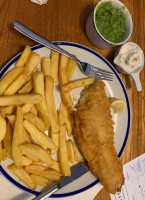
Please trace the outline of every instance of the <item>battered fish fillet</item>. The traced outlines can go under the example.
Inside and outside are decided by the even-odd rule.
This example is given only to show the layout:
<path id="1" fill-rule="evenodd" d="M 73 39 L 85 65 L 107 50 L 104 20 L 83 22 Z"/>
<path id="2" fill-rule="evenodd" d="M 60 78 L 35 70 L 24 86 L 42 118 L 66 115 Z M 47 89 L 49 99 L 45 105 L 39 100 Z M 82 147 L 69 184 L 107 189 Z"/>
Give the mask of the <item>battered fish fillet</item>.
<path id="1" fill-rule="evenodd" d="M 123 167 L 117 155 L 114 145 L 114 137 L 112 116 L 111 115 L 109 102 L 105 92 L 105 86 L 102 81 L 98 81 L 89 87 L 84 90 L 83 95 L 78 106 L 77 105 L 77 110 L 74 114 L 74 135 L 81 151 L 88 162 L 90 168 L 93 173 L 97 177 L 108 192 L 113 194 L 117 191 L 120 191 L 121 187 L 124 182 Z"/>

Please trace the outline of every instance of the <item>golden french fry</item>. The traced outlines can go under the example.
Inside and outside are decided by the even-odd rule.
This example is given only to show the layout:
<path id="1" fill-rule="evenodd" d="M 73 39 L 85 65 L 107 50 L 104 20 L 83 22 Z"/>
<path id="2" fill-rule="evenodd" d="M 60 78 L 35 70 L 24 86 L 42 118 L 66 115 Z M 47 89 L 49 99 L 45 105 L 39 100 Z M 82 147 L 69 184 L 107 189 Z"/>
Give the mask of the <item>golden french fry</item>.
<path id="1" fill-rule="evenodd" d="M 62 86 L 62 90 L 66 93 L 71 91 L 72 90 L 80 87 L 85 86 L 92 84 L 95 80 L 94 78 L 86 78 L 78 80 L 71 82 L 70 82 Z"/>
<path id="2" fill-rule="evenodd" d="M 35 165 L 31 165 L 26 167 L 25 166 L 25 170 L 29 173 L 32 173 L 43 177 L 49 179 L 47 180 L 56 181 L 60 180 L 61 176 L 62 178 L 62 174 L 59 172 L 55 170 L 51 170 L 44 166 Z"/>
<path id="3" fill-rule="evenodd" d="M 0 163 L 3 157 L 3 153 L 2 142 L 0 142 Z"/>
<path id="4" fill-rule="evenodd" d="M 16 115 L 8 115 L 7 117 L 10 124 L 11 124 L 12 128 L 14 128 L 15 123 Z"/>
<path id="5" fill-rule="evenodd" d="M 37 162 L 33 161 L 32 164 L 33 165 L 39 165 L 41 166 L 45 163 L 41 161 Z"/>
<path id="6" fill-rule="evenodd" d="M 27 113 L 25 114 L 24 115 L 24 119 L 28 120 L 30 122 L 36 126 L 36 128 L 37 128 L 43 132 L 45 131 L 45 125 L 43 121 L 38 117 L 34 114 L 32 113 Z"/>
<path id="7" fill-rule="evenodd" d="M 48 166 L 50 168 L 55 170 L 59 172 L 61 172 L 60 167 L 60 165 L 58 161 L 54 160 L 53 159 L 53 164 Z M 41 166 L 45 163 L 42 161 L 37 161 L 39 162 L 34 161 L 30 164 L 35 165 L 39 165 Z"/>
<path id="8" fill-rule="evenodd" d="M 34 184 L 42 186 L 45 186 L 43 187 L 50 185 L 52 181 L 49 180 L 41 176 L 33 174 L 31 174 L 31 178 L 34 183 Z"/>
<path id="9" fill-rule="evenodd" d="M 63 118 L 63 114 L 61 113 L 61 109 L 59 115 L 60 127 L 60 132 L 59 137 L 60 135 L 59 142 L 59 152 L 58 150 L 59 155 L 59 159 L 61 171 L 65 176 L 70 176 L 71 174 L 71 172 L 69 164 L 68 156 L 67 152 L 66 137 L 66 126 L 63 124 L 61 124 L 63 120 L 64 119 L 60 119 Z"/>
<path id="10" fill-rule="evenodd" d="M 33 137 L 37 140 L 40 144 L 49 149 L 55 149 L 57 148 L 52 139 L 43 132 L 36 128 L 35 125 L 34 125 L 30 122 L 26 120 L 24 122 L 24 126 L 25 128 L 32 136 Z"/>
<path id="11" fill-rule="evenodd" d="M 52 133 L 51 128 L 49 134 L 51 138 L 57 147 L 54 151 L 54 149 L 52 149 L 48 152 L 50 152 L 50 156 L 51 155 L 57 152 L 58 151 L 59 143 L 59 133 Z"/>
<path id="12" fill-rule="evenodd" d="M 46 95 L 44 93 L 44 76 L 43 72 L 39 71 L 36 71 L 33 75 L 33 80 L 32 78 L 33 82 L 34 92 L 38 93 L 36 94 L 41 94 L 42 96 Z M 39 81 L 39 84 L 36 82 Z"/>
<path id="13" fill-rule="evenodd" d="M 68 157 L 69 160 L 73 165 L 74 161 L 74 151 L 73 146 L 70 139 L 69 141 L 68 139 L 67 143 L 67 147 Z"/>
<path id="14" fill-rule="evenodd" d="M 6 134 L 4 139 L 3 142 L 4 147 L 9 154 L 12 155 L 12 145 L 13 131 L 10 123 L 8 121 L 6 129 Z"/>
<path id="15" fill-rule="evenodd" d="M 27 113 L 29 113 L 31 110 L 33 106 L 33 104 L 25 104 L 21 106 L 22 109 L 24 114 Z"/>
<path id="16" fill-rule="evenodd" d="M 62 173 L 66 176 L 70 176 L 71 174 L 70 168 L 69 164 L 67 151 L 66 140 L 66 129 L 65 125 L 61 125 L 60 128 L 60 137 L 59 142 L 60 140 L 59 145 L 59 156 L 60 166 Z"/>
<path id="17" fill-rule="evenodd" d="M 32 73 L 35 68 L 36 68 L 40 61 L 40 55 L 36 54 L 38 53 L 32 52 L 29 57 L 24 68 L 24 70 L 12 83 L 5 91 L 4 94 L 7 95 L 11 95 L 16 93 L 28 80 L 28 79 Z"/>
<path id="18" fill-rule="evenodd" d="M 34 190 L 36 189 L 36 186 L 31 179 L 30 175 L 28 174 L 30 173 L 28 173 L 21 167 L 16 166 L 15 164 L 12 164 L 7 167 L 12 173 L 13 173 L 21 180 L 31 189 Z"/>
<path id="19" fill-rule="evenodd" d="M 23 143 L 32 143 L 33 145 L 34 141 L 27 130 L 24 128 L 23 139 Z"/>
<path id="20" fill-rule="evenodd" d="M 24 155 L 29 158 L 34 162 L 38 162 L 37 163 L 40 161 L 37 157 L 33 155 L 28 152 L 24 151 L 22 151 L 22 155 Z"/>
<path id="21" fill-rule="evenodd" d="M 32 83 L 32 79 L 30 79 L 18 92 L 19 94 L 30 93 L 31 92 L 33 88 Z"/>
<path id="22" fill-rule="evenodd" d="M 73 105 L 73 104 L 69 91 L 68 93 L 64 93 L 62 89 L 62 85 L 67 84 L 65 83 L 69 83 L 68 82 L 66 71 L 67 67 L 68 57 L 67 57 L 64 55 L 60 55 L 59 69 L 58 74 L 59 72 L 59 84 L 60 88 L 61 96 L 63 102 L 66 107 L 72 107 Z"/>
<path id="23" fill-rule="evenodd" d="M 68 58 L 67 68 L 66 72 L 68 81 L 69 83 L 73 75 L 77 64 L 75 60 Z M 77 56 L 75 55 L 74 55 L 75 57 Z"/>
<path id="24" fill-rule="evenodd" d="M 33 75 L 33 89 L 35 93 L 42 95 L 42 101 L 37 104 L 36 103 L 36 108 L 40 117 L 44 122 L 46 127 L 49 129 L 50 125 L 50 121 L 48 112 L 45 98 L 44 87 L 44 74 L 41 72 L 35 72 Z"/>
<path id="25" fill-rule="evenodd" d="M 16 105 L 11 105 L 3 107 L 0 109 L 0 113 L 4 118 L 8 115 L 11 115 L 15 113 L 17 108 Z"/>
<path id="26" fill-rule="evenodd" d="M 5 161 L 7 158 L 7 152 L 5 148 L 3 150 L 3 154 L 2 161 Z"/>
<path id="27" fill-rule="evenodd" d="M 51 52 L 51 76 L 53 77 L 54 81 L 54 83 L 58 83 L 58 72 L 59 58 L 59 53 L 53 50 Z"/>
<path id="28" fill-rule="evenodd" d="M 74 160 L 80 163 L 85 161 L 84 160 L 84 159 L 79 150 L 75 143 L 71 140 L 70 141 L 72 144 L 74 152 Z"/>
<path id="29" fill-rule="evenodd" d="M 53 164 L 49 166 L 50 168 L 55 170 L 59 172 L 61 172 L 60 165 L 58 161 L 54 160 L 53 159 Z"/>
<path id="30" fill-rule="evenodd" d="M 13 81 L 21 74 L 24 69 L 23 67 L 18 67 L 20 68 L 15 68 L 11 70 L 3 76 L 1 80 L 0 81 L 0 95 L 4 95 L 3 94 L 7 88 L 8 88 L 10 84 L 12 84 Z"/>
<path id="31" fill-rule="evenodd" d="M 40 111 L 41 106 L 40 107 L 39 106 L 36 106 L 38 112 L 38 115 L 40 118 L 45 123 L 45 126 L 46 128 L 45 129 L 46 131 L 49 130 L 50 127 L 50 119 L 49 119 L 49 115 L 45 118 L 46 115 L 44 115 L 44 113 L 42 114 L 42 112 L 41 113 L 39 112 Z M 46 113 L 45 114 L 46 114 Z M 47 117 L 48 117 L 48 118 Z M 49 121 L 48 121 L 49 120 Z"/>
<path id="32" fill-rule="evenodd" d="M 33 139 L 32 138 L 28 132 L 27 132 L 25 128 L 24 127 L 24 131 L 22 136 L 23 140 L 22 138 L 23 143 L 34 143 Z M 16 117 L 15 115 L 11 115 L 6 117 L 8 118 L 10 124 L 12 127 L 13 128 L 14 128 Z"/>
<path id="33" fill-rule="evenodd" d="M 45 149 L 40 146 L 33 144 L 22 144 L 21 146 L 20 144 L 20 149 L 23 151 L 27 152 L 33 155 L 39 159 L 40 160 L 44 162 L 48 165 L 52 165 L 53 163 L 53 161 L 50 155 Z"/>
<path id="34" fill-rule="evenodd" d="M 59 122 L 59 127 L 61 125 L 65 125 L 65 120 L 63 114 L 63 103 L 61 103 L 59 113 L 59 118 L 58 116 Z"/>
<path id="35" fill-rule="evenodd" d="M 62 173 L 55 170 L 48 169 L 48 172 L 51 177 L 52 175 L 52 179 L 51 178 L 48 180 L 56 179 L 56 180 L 60 180 L 60 178 L 64 175 Z M 56 177 L 56 178 L 55 179 L 55 177 Z"/>
<path id="36" fill-rule="evenodd" d="M 2 116 L 1 114 L 0 117 L 0 142 L 3 140 L 6 134 L 6 121 Z"/>
<path id="37" fill-rule="evenodd" d="M 22 143 L 23 137 L 24 128 L 23 123 L 23 112 L 21 108 L 19 106 L 17 109 L 17 113 L 15 122 L 13 134 L 12 145 L 12 156 L 16 165 L 19 166 L 21 166 L 22 160 L 22 153 L 19 146 Z"/>
<path id="38" fill-rule="evenodd" d="M 50 76 L 45 76 L 45 95 L 46 99 L 47 107 L 49 113 L 51 128 L 53 133 L 58 133 L 59 131 L 59 127 L 57 114 L 56 107 L 54 101 L 53 91 L 54 89 L 54 81 L 52 77 Z"/>
<path id="39" fill-rule="evenodd" d="M 69 114 L 67 109 L 63 104 L 62 102 L 61 108 L 62 106 L 62 111 L 66 126 L 67 130 L 67 133 L 70 138 L 72 135 L 72 125 Z"/>
<path id="40" fill-rule="evenodd" d="M 24 67 L 31 53 L 31 49 L 30 46 L 27 45 L 20 56 L 18 60 L 16 61 L 15 66 L 16 67 Z"/>
<path id="41" fill-rule="evenodd" d="M 37 110 L 34 104 L 33 105 L 30 111 L 30 112 L 36 115 L 37 117 L 38 113 Z"/>
<path id="42" fill-rule="evenodd" d="M 51 75 L 51 62 L 50 58 L 46 57 L 43 57 L 41 61 L 41 65 L 42 71 L 44 74 L 45 75 Z"/>
<path id="43" fill-rule="evenodd" d="M 42 96 L 38 94 L 14 94 L 16 95 L 0 96 L 0 106 L 5 106 L 12 105 L 23 104 L 27 103 L 25 104 L 37 104 L 42 101 Z"/>
<path id="44" fill-rule="evenodd" d="M 29 158 L 25 156 L 22 156 L 22 166 L 29 166 L 32 162 L 33 161 Z"/>

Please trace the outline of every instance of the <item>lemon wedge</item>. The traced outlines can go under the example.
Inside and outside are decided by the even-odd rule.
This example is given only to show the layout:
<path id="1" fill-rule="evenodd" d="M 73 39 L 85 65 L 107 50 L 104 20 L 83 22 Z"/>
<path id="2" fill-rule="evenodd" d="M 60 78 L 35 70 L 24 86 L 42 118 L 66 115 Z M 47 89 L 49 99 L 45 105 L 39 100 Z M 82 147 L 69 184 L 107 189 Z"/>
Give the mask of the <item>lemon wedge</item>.
<path id="1" fill-rule="evenodd" d="M 118 98 L 112 98 L 114 99 L 110 99 L 109 101 L 111 105 L 111 107 L 115 112 L 120 114 L 125 113 L 127 106 L 126 101 Z"/>

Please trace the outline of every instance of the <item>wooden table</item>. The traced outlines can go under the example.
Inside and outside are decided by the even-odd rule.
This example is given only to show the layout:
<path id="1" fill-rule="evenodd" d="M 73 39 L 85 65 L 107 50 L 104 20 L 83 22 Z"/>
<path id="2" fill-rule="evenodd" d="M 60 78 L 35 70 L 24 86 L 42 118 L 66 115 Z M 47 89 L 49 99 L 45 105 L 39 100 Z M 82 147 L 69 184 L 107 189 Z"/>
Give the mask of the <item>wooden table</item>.
<path id="1" fill-rule="evenodd" d="M 0 69 L 14 56 L 22 50 L 26 44 L 32 46 L 36 44 L 36 43 L 29 39 L 23 36 L 19 33 L 14 30 L 12 25 L 16 20 L 22 23 L 39 34 L 51 41 L 69 41 L 77 43 L 84 45 L 93 49 L 102 55 L 106 58 L 112 63 L 114 53 L 116 48 L 109 49 L 105 50 L 101 50 L 94 47 L 88 40 L 85 33 L 85 23 L 88 16 L 93 10 L 98 0 L 81 0 L 77 1 L 71 0 L 48 0 L 48 3 L 46 5 L 40 6 L 33 3 L 28 0 L 0 0 Z M 131 77 L 120 74 L 121 77 L 127 89 L 130 101 L 131 107 L 131 128 L 129 138 L 124 152 L 121 159 L 124 164 L 145 152 L 145 87 L 144 83 L 145 79 L 145 71 L 143 68 L 141 75 L 142 91 L 140 92 L 137 91 L 134 83 Z M 145 52 L 145 41 L 144 37 L 145 29 L 145 12 L 144 14 L 145 0 L 122 0 L 129 10 L 132 16 L 134 28 L 133 29 L 133 33 L 130 39 L 130 41 L 138 43 Z M 95 198 L 95 200 L 107 200 L 110 198 L 106 191 L 103 189 Z"/>

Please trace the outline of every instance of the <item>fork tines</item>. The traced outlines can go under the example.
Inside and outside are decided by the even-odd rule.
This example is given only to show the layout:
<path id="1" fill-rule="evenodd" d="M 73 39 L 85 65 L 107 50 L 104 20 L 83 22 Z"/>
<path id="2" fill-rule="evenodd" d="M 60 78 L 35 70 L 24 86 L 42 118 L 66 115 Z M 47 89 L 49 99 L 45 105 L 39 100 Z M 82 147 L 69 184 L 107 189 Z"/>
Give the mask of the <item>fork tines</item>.
<path id="1" fill-rule="evenodd" d="M 113 80 L 113 74 L 115 73 L 111 72 L 110 72 L 106 70 L 101 69 L 96 67 L 92 67 L 92 68 L 90 76 L 95 77 L 93 78 L 99 79 L 111 81 Z"/>

